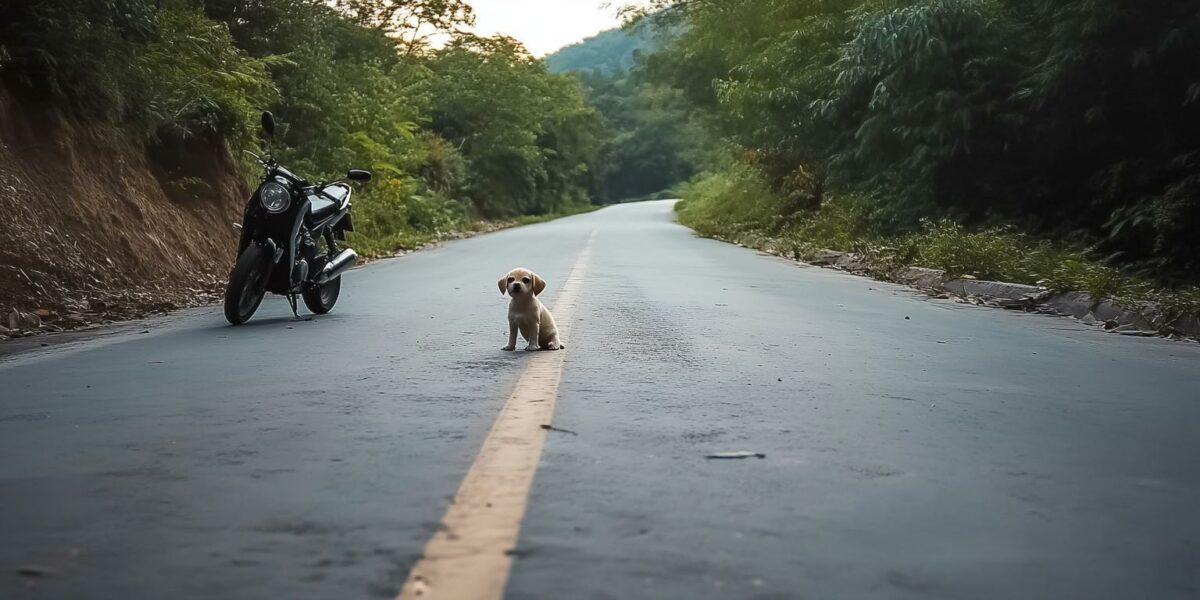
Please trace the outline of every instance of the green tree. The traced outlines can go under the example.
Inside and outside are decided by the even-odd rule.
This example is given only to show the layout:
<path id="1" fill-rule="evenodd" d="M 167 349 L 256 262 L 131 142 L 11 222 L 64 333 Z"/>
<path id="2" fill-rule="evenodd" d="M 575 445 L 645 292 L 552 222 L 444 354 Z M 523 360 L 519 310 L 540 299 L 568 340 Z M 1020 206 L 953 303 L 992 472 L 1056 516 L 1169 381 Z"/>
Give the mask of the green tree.
<path id="1" fill-rule="evenodd" d="M 1005 123 L 1020 124 L 1009 98 L 1021 66 L 1010 45 L 1015 36 L 1001 5 L 991 0 L 923 0 L 900 7 L 860 11 L 853 21 L 854 37 L 842 45 L 832 69 L 832 84 L 827 98 L 815 103 L 836 128 L 838 136 L 830 148 L 833 165 L 841 168 L 843 179 L 890 181 L 890 191 L 909 224 L 930 211 L 933 203 L 965 213 L 964 217 L 977 219 L 1004 202 L 1004 196 L 989 187 L 992 164 L 1006 160 L 1005 147 L 1012 136 Z"/>
<path id="2" fill-rule="evenodd" d="M 462 37 L 436 53 L 430 66 L 434 73 L 432 128 L 460 148 L 470 167 L 469 194 L 477 209 L 485 215 L 533 214 L 558 210 L 587 200 L 603 132 L 598 114 L 584 103 L 578 84 L 569 77 L 548 73 L 541 62 L 533 59 L 521 45 L 510 38 Z"/>
<path id="3" fill-rule="evenodd" d="M 396 43 L 402 54 L 408 56 L 427 50 L 429 41 L 435 37 L 463 33 L 466 28 L 474 24 L 474 13 L 472 7 L 464 0 L 333 0 L 336 6 L 360 25 L 385 31 Z"/>
<path id="4" fill-rule="evenodd" d="M 1138 262 L 1159 272 L 1168 271 L 1193 276 L 1200 271 L 1200 247 L 1193 241 L 1200 230 L 1200 75 L 1195 58 L 1200 55 L 1200 4 L 1179 1 L 1141 2 L 1130 0 L 1062 1 L 1010 0 L 1015 12 L 1022 16 L 1035 41 L 1032 65 L 1015 93 L 1030 115 L 1021 140 L 1033 167 L 1027 177 L 1022 210 L 1053 222 L 1103 234 L 1103 248 L 1121 260 Z"/>

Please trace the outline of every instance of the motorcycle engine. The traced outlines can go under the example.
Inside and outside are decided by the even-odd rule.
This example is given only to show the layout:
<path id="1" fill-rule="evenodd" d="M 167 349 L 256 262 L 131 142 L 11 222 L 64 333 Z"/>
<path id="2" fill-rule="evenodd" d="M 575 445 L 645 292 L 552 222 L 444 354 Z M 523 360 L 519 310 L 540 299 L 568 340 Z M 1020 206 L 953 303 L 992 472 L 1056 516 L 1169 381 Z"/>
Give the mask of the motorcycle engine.
<path id="1" fill-rule="evenodd" d="M 301 257 L 302 258 L 298 258 L 293 268 L 292 280 L 298 282 L 302 282 L 307 281 L 309 269 L 309 264 L 307 260 Z"/>
<path id="2" fill-rule="evenodd" d="M 296 259 L 296 263 L 293 267 L 293 281 L 304 282 L 308 280 L 308 275 L 310 271 L 310 265 L 314 263 L 318 253 L 318 249 L 316 244 L 308 232 L 304 231 L 301 236 Z"/>

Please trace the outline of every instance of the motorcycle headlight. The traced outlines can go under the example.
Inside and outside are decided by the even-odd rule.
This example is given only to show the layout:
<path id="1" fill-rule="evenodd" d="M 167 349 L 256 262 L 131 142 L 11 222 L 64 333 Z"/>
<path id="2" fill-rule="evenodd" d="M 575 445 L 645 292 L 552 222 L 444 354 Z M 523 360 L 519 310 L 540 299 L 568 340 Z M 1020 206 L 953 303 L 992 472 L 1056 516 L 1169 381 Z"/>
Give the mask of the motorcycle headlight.
<path id="1" fill-rule="evenodd" d="M 260 187 L 259 192 L 260 201 L 263 207 L 270 213 L 281 213 L 288 209 L 291 203 L 291 194 L 288 189 L 279 183 L 271 182 L 267 182 Z"/>

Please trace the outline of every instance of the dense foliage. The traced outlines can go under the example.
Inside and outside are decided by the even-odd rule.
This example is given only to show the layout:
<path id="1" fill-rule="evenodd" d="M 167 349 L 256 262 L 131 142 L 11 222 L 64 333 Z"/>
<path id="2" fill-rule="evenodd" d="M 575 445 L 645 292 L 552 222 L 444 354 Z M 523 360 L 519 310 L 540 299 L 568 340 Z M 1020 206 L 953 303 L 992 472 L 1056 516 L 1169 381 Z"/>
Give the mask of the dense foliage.
<path id="1" fill-rule="evenodd" d="M 1200 265 L 1200 79 L 1200 4 L 1188 1 L 1082 0 L 664 0 L 650 3 L 658 20 L 687 24 L 662 52 L 645 61 L 654 81 L 671 86 L 709 117 L 709 145 L 725 144 L 724 159 L 706 164 L 708 173 L 691 189 L 713 202 L 735 204 L 722 210 L 747 220 L 752 211 L 771 213 L 765 227 L 785 228 L 813 217 L 829 205 L 848 207 L 874 232 L 896 235 L 921 230 L 922 218 L 950 218 L 971 228 L 1010 225 L 1037 236 L 1075 245 L 1097 260 L 1171 279 L 1196 279 Z M 772 205 L 737 213 L 738 195 L 720 191 L 743 189 L 747 177 L 755 178 Z"/>
<path id="2" fill-rule="evenodd" d="M 608 135 L 597 112 L 583 102 L 581 87 L 574 77 L 552 74 L 510 38 L 481 39 L 462 32 L 474 19 L 468 3 L 459 0 L 47 0 L 0 0 L 0 76 L 11 90 L 60 103 L 86 118 L 104 119 L 138 134 L 151 146 L 198 138 L 232 143 L 234 150 L 254 146 L 258 111 L 272 109 L 280 125 L 274 152 L 288 165 L 314 178 L 334 178 L 359 165 L 377 173 L 357 204 L 362 242 L 375 251 L 403 244 L 415 234 L 451 229 L 470 216 L 505 217 L 568 210 L 587 205 L 598 194 L 599 156 Z M 434 33 L 449 41 L 441 50 L 428 45 Z"/>
<path id="3" fill-rule="evenodd" d="M 463 33 L 474 19 L 468 2 L 455 0 L 0 0 L 0 75 L 7 85 L 46 95 L 82 114 L 122 124 L 153 142 L 210 137 L 250 146 L 257 109 L 270 107 L 284 125 L 277 151 L 300 171 L 333 177 L 350 165 L 365 165 L 381 175 L 359 204 L 366 230 L 384 246 L 413 232 L 450 228 L 468 215 L 505 216 L 562 211 L 589 202 L 644 196 L 696 176 L 690 190 L 713 217 L 778 232 L 853 217 L 857 228 L 882 237 L 910 235 L 946 218 L 981 232 L 1003 226 L 1074 248 L 1094 260 L 1170 280 L 1196 280 L 1200 265 L 1200 69 L 1200 3 L 1178 0 L 644 0 L 642 26 L 603 34 L 539 62 L 509 38 L 479 38 Z M 760 194 L 750 207 L 744 200 L 748 189 Z M 449 42 L 432 48 L 431 34 Z"/>
<path id="4" fill-rule="evenodd" d="M 703 137 L 701 126 L 704 116 L 696 111 L 677 90 L 647 81 L 643 67 L 629 72 L 606 73 L 593 71 L 580 74 L 589 102 L 600 111 L 613 135 L 605 149 L 601 177 L 603 198 L 614 201 L 643 197 L 665 190 L 693 175 L 696 161 L 694 141 Z"/>
<path id="5" fill-rule="evenodd" d="M 598 196 L 604 201 L 613 202 L 648 197 L 657 193 L 666 193 L 668 189 L 694 175 L 702 145 L 697 141 L 705 138 L 702 124 L 707 116 L 695 108 L 679 90 L 659 82 L 648 66 L 662 40 L 674 35 L 672 28 L 657 28 L 648 22 L 632 27 L 610 30 L 551 54 L 544 60 L 551 70 L 574 73 L 582 82 L 587 103 L 599 111 L 612 135 L 601 149 L 601 168 L 597 173 Z"/>
<path id="6" fill-rule="evenodd" d="M 571 78 L 547 75 L 544 64 L 531 58 L 518 43 L 505 37 L 486 39 L 466 37 L 437 52 L 430 64 L 434 75 L 433 129 L 460 148 L 475 173 L 468 194 L 487 213 L 498 213 L 511 206 L 523 214 L 554 212 L 587 201 L 588 193 L 595 189 L 592 167 L 597 161 L 603 129 L 596 111 L 585 104 L 578 84 Z"/>

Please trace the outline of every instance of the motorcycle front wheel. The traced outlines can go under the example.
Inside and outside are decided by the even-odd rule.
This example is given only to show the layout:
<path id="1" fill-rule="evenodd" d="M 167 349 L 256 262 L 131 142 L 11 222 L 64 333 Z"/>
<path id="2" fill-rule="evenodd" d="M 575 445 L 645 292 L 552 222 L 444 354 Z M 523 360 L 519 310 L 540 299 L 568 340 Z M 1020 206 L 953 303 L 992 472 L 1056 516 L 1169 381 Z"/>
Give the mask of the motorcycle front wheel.
<path id="1" fill-rule="evenodd" d="M 266 278 L 268 257 L 265 250 L 257 244 L 251 243 L 239 257 L 231 273 L 224 300 L 224 312 L 227 319 L 232 325 L 239 325 L 250 319 L 259 306 L 265 295 Z"/>

